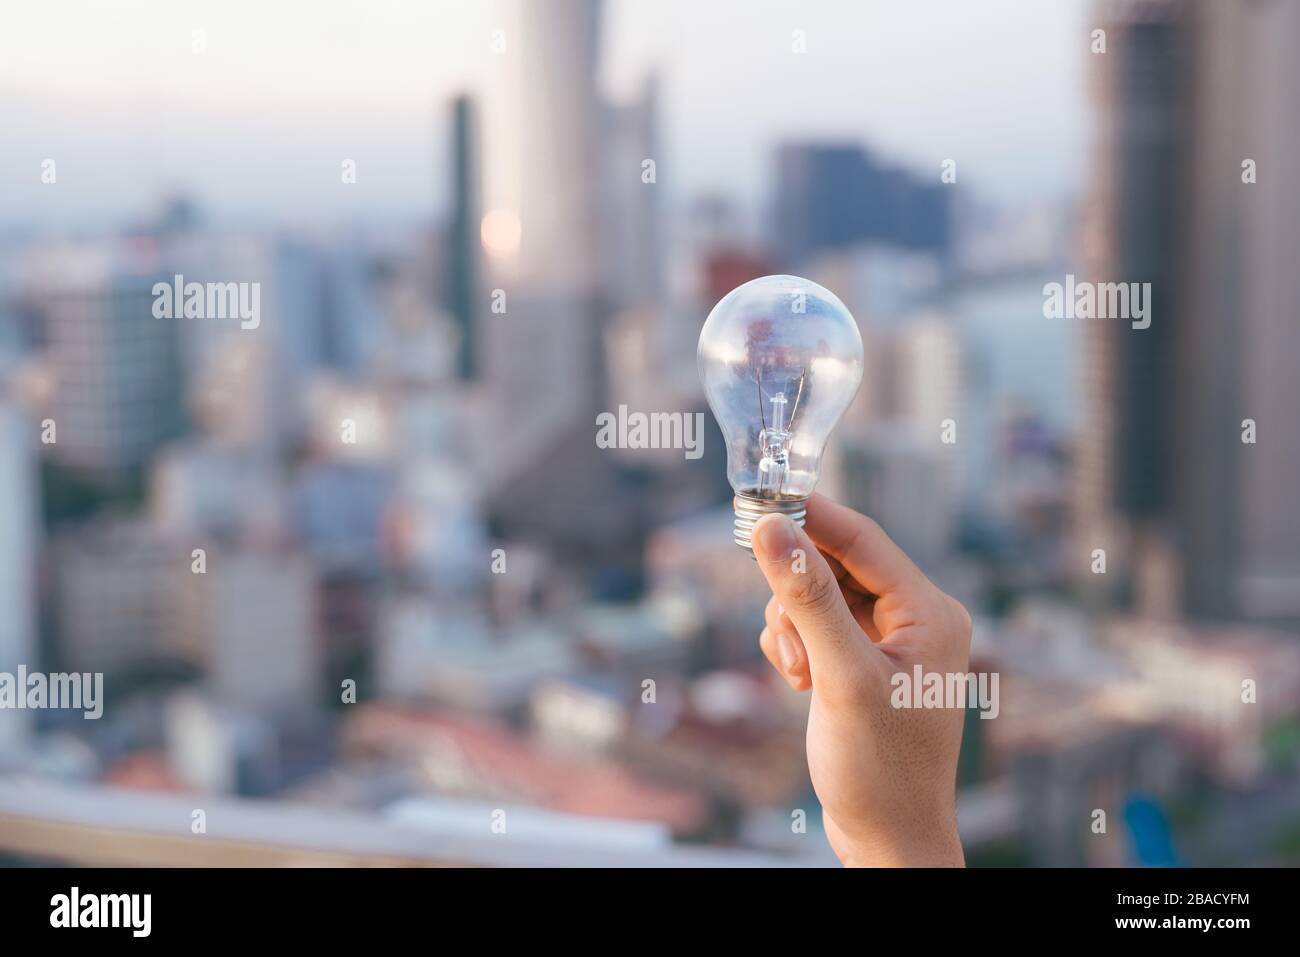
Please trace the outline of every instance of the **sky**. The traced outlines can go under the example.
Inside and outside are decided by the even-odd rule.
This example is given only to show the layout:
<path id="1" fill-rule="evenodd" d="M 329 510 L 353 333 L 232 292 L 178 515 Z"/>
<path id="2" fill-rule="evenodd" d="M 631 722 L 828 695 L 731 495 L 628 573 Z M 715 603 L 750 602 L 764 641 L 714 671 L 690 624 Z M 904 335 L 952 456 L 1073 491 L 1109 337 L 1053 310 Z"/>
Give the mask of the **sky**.
<path id="1" fill-rule="evenodd" d="M 495 65 L 489 39 L 497 16 L 492 1 L 314 0 L 310 2 L 139 0 L 121 5 L 92 0 L 0 0 L 0 226 L 32 223 L 54 228 L 138 219 L 167 191 L 187 190 L 219 219 L 329 221 L 369 215 L 436 215 L 445 201 L 445 102 L 454 91 L 482 89 Z M 663 157 L 657 159 L 659 178 L 676 200 L 718 191 L 746 204 L 761 203 L 768 185 L 774 144 L 786 138 L 858 140 L 889 159 L 936 174 L 943 159 L 956 158 L 959 182 L 1008 204 L 1066 198 L 1077 189 L 1090 123 L 1083 82 L 1088 50 L 1087 4 L 1081 0 L 884 0 L 607 0 L 602 85 L 617 98 L 653 68 L 662 80 Z M 356 188 L 338 190 L 342 159 L 357 161 Z M 56 160 L 57 190 L 41 184 L 41 163 Z M 794 30 L 805 31 L 807 53 L 792 54 Z"/>

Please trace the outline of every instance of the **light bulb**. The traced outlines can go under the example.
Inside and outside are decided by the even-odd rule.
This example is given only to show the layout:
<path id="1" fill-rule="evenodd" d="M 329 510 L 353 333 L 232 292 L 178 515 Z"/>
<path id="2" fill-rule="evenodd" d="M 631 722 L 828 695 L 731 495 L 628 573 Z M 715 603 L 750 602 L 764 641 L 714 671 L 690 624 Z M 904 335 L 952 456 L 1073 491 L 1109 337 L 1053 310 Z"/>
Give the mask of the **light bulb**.
<path id="1" fill-rule="evenodd" d="M 768 512 L 782 512 L 802 526 L 806 502 L 818 482 L 822 455 L 831 432 L 857 393 L 862 378 L 863 345 L 855 320 L 837 296 L 814 282 L 785 274 L 757 278 L 732 290 L 712 309 L 701 331 L 696 361 L 706 397 L 727 445 L 727 477 L 734 491 L 735 543 L 752 552 L 751 534 L 754 524 Z"/>

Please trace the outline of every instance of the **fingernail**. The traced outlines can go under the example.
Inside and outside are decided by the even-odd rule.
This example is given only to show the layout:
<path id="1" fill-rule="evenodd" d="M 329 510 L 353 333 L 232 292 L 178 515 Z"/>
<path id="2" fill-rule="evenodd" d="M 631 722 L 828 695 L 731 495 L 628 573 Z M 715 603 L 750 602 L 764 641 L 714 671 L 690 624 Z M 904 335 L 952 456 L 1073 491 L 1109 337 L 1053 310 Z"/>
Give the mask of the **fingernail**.
<path id="1" fill-rule="evenodd" d="M 787 673 L 791 672 L 798 663 L 798 656 L 792 641 L 785 633 L 778 633 L 776 638 L 778 649 L 778 655 L 784 669 Z"/>
<path id="2" fill-rule="evenodd" d="M 784 607 L 782 603 L 778 602 L 777 607 L 778 617 L 784 614 Z"/>
<path id="3" fill-rule="evenodd" d="M 788 558 L 798 544 L 794 523 L 784 514 L 777 514 L 770 518 L 764 520 L 757 531 L 759 544 L 765 557 L 772 561 L 782 561 Z"/>

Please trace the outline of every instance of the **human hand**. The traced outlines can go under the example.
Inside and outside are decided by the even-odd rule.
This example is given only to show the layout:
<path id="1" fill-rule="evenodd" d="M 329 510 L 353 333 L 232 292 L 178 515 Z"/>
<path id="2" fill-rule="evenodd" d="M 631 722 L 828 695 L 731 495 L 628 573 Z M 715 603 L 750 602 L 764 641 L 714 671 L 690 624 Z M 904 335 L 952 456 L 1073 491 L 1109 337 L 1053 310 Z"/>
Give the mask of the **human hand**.
<path id="1" fill-rule="evenodd" d="M 806 737 L 811 780 L 824 811 L 824 826 L 833 850 L 845 866 L 963 866 L 964 859 L 956 828 L 955 777 L 964 717 L 963 709 L 895 708 L 891 703 L 891 676 L 920 664 L 924 673 L 965 673 L 968 669 L 971 620 L 964 607 L 932 584 L 875 522 L 818 494 L 809 499 L 804 530 L 779 513 L 763 517 L 754 527 L 753 542 L 757 562 L 773 592 L 759 644 L 772 665 L 796 690 L 813 689 Z"/>

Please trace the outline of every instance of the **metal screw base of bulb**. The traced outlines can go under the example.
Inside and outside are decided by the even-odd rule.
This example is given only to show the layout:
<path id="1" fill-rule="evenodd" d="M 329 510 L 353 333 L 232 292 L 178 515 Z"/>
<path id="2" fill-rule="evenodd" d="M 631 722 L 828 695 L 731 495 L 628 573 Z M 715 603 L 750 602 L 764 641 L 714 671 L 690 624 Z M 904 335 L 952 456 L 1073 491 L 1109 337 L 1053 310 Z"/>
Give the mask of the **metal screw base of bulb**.
<path id="1" fill-rule="evenodd" d="M 733 507 L 735 516 L 734 527 L 734 542 L 753 556 L 751 535 L 754 525 L 765 515 L 773 513 L 786 514 L 797 526 L 802 527 L 805 521 L 807 498 L 791 498 L 776 500 L 762 499 L 739 493 L 733 498 Z"/>

